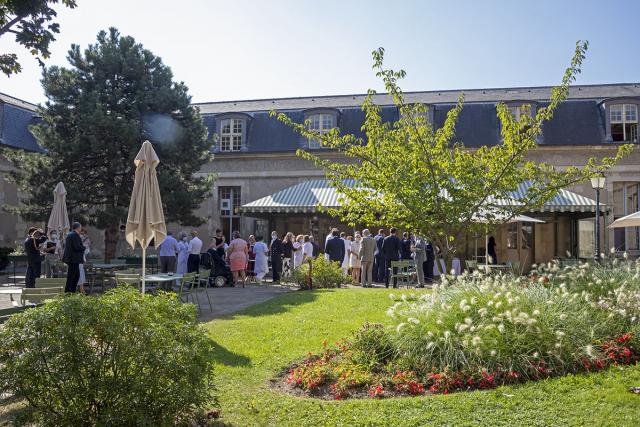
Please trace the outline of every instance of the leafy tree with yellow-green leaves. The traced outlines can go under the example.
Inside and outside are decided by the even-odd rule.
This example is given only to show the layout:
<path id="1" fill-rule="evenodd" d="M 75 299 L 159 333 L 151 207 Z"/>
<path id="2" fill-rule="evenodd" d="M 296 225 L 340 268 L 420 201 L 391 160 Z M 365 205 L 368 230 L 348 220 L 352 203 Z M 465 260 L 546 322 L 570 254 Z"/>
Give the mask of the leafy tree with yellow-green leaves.
<path id="1" fill-rule="evenodd" d="M 621 145 L 614 157 L 589 158 L 584 165 L 559 169 L 548 163 L 529 160 L 527 155 L 538 147 L 537 137 L 541 134 L 544 123 L 551 119 L 559 104 L 568 98 L 570 85 L 579 73 L 589 43 L 578 41 L 570 64 L 563 76 L 560 85 L 552 89 L 548 105 L 538 108 L 535 115 L 526 104 L 518 121 L 505 104 L 499 103 L 496 109 L 501 125 L 501 140 L 494 145 L 471 148 L 465 147 L 464 142 L 456 140 L 455 127 L 464 104 L 464 95 L 460 96 L 457 105 L 449 111 L 442 127 L 435 129 L 426 117 L 425 105 L 408 103 L 398 84 L 406 72 L 383 68 L 384 49 L 380 48 L 373 52 L 375 74 L 381 78 L 390 97 L 401 113 L 398 122 L 386 122 L 381 119 L 381 106 L 374 104 L 374 91 L 370 89 L 362 107 L 366 117 L 362 128 L 365 138 L 342 133 L 337 128 L 323 134 L 309 130 L 308 123 L 295 123 L 287 114 L 272 112 L 280 120 L 307 138 L 318 140 L 323 147 L 338 151 L 351 161 L 337 161 L 324 157 L 320 151 L 299 150 L 298 155 L 323 168 L 328 179 L 341 195 L 341 208 L 327 210 L 350 224 L 391 225 L 418 233 L 426 237 L 439 247 L 449 270 L 465 236 L 470 233 L 477 233 L 539 207 L 555 196 L 560 189 L 586 180 L 610 168 L 634 148 L 630 145 Z M 514 191 L 523 183 L 529 183 L 528 193 L 516 197 Z"/>

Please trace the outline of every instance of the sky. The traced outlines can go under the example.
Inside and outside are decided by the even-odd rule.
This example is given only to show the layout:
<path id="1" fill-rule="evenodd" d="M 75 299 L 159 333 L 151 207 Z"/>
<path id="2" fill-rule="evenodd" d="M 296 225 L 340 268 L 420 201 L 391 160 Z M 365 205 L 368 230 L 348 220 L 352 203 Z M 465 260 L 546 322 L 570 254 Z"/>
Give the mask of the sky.
<path id="1" fill-rule="evenodd" d="M 359 0 L 224 0 L 77 0 L 78 7 L 72 10 L 57 6 L 61 31 L 51 48 L 52 54 L 46 65 L 67 66 L 66 54 L 72 43 L 85 47 L 94 41 L 99 30 L 117 27 L 123 35 L 131 35 L 171 67 L 175 80 L 187 83 L 194 102 L 364 93 L 370 88 L 382 91 L 383 87 L 372 69 L 371 51 L 384 46 L 386 66 L 407 71 L 407 77 L 399 85 L 406 91 L 550 85 L 558 83 L 572 55 L 577 40 L 589 40 L 589 49 L 578 84 L 640 82 L 640 58 L 638 54 L 640 1 L 632 0 L 517 0 L 397 1 Z M 7 34 L 0 39 L 0 52 L 18 53 L 24 71 L 18 75 L 0 77 L 0 91 L 34 103 L 46 101 L 40 84 L 41 70 L 34 59 Z"/>

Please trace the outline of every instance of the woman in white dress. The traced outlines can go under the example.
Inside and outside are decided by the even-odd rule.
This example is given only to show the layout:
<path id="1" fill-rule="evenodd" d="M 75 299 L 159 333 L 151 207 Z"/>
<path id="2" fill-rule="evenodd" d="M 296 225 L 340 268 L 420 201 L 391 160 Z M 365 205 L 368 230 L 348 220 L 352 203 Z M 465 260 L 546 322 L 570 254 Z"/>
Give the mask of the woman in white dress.
<path id="1" fill-rule="evenodd" d="M 303 247 L 303 243 L 304 235 L 298 235 L 293 245 L 293 265 L 294 269 L 298 268 L 302 264 L 304 257 Z"/>
<path id="2" fill-rule="evenodd" d="M 303 262 L 307 262 L 308 259 L 312 259 L 313 257 L 313 246 L 310 240 L 310 236 L 309 235 L 305 235 L 303 239 L 304 240 L 303 249 Z"/>
<path id="3" fill-rule="evenodd" d="M 256 241 L 253 247 L 253 251 L 255 255 L 255 259 L 254 272 L 258 283 L 261 283 L 264 277 L 269 270 L 268 265 L 268 249 L 267 245 L 263 241 L 263 236 L 256 236 Z"/>
<path id="4" fill-rule="evenodd" d="M 177 247 L 178 247 L 178 253 L 176 271 L 177 274 L 182 274 L 187 273 L 187 268 L 188 270 L 187 264 L 189 252 L 189 248 L 187 235 L 185 232 L 181 232 Z"/>
<path id="5" fill-rule="evenodd" d="M 91 241 L 87 233 L 87 229 L 82 229 L 80 235 L 82 243 L 85 248 L 84 252 L 83 257 L 84 263 L 81 264 L 79 265 L 80 275 L 78 283 L 79 291 L 80 293 L 85 294 L 86 292 L 84 286 L 86 282 L 86 275 L 84 265 L 90 252 L 91 245 Z"/>
<path id="6" fill-rule="evenodd" d="M 361 246 L 361 242 L 362 238 L 359 232 L 356 232 L 354 240 L 350 246 L 350 265 L 352 277 L 352 282 L 355 286 L 360 283 L 361 266 L 361 261 L 359 255 Z"/>
<path id="7" fill-rule="evenodd" d="M 344 256 L 343 261 L 341 266 L 343 270 L 343 275 L 348 275 L 349 269 L 352 238 L 351 236 L 346 236 L 346 233 L 342 232 L 341 231 L 340 236 L 341 240 L 342 239 L 345 246 Z"/>

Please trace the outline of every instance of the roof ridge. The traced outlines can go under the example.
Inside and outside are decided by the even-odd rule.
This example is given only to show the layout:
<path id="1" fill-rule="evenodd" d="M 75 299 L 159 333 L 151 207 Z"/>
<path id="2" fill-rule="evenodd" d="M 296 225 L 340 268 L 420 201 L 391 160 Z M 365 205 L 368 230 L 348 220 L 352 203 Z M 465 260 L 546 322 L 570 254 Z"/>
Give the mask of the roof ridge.
<path id="1" fill-rule="evenodd" d="M 8 98 L 10 102 L 12 100 L 13 100 L 30 107 L 34 112 L 38 107 L 38 105 L 28 101 L 22 99 L 15 96 L 10 95 L 3 92 L 0 92 L 0 97 L 3 101 L 8 102 L 3 98 Z M 13 104 L 11 105 L 15 105 L 20 106 L 19 104 Z"/>
<path id="2" fill-rule="evenodd" d="M 191 105 L 206 105 L 223 104 L 277 101 L 336 98 L 349 97 L 364 97 L 368 93 L 353 93 L 351 94 L 337 94 L 329 95 L 281 97 L 265 98 L 240 99 L 232 100 L 208 101 L 191 103 Z M 542 86 L 521 86 L 503 87 L 444 89 L 440 90 L 407 91 L 403 94 L 420 94 L 443 93 L 468 92 L 493 91 L 498 91 L 502 90 L 507 91 L 512 90 L 551 89 L 556 86 L 550 85 Z M 571 85 L 570 88 L 579 88 L 608 87 L 640 86 L 640 82 L 627 82 L 625 83 L 582 84 L 580 85 Z M 388 92 L 376 92 L 375 95 L 389 95 Z"/>

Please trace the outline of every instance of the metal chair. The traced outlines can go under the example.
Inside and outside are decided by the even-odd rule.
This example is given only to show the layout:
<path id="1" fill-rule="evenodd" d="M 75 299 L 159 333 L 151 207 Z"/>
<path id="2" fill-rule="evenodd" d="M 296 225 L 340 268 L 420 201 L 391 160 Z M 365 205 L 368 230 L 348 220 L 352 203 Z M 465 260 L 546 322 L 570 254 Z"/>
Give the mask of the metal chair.
<path id="1" fill-rule="evenodd" d="M 210 307 L 210 311 L 213 311 L 213 309 L 209 294 L 209 284 L 212 278 L 212 274 L 213 270 L 203 270 L 203 272 L 199 275 L 198 279 L 198 283 L 196 291 L 199 293 L 200 289 L 203 288 L 208 301 Z"/>
<path id="2" fill-rule="evenodd" d="M 180 281 L 180 284 L 177 293 L 180 300 L 185 303 L 188 302 L 189 297 L 195 305 L 197 303 L 196 298 L 193 293 L 194 289 L 194 285 L 197 281 L 196 273 L 185 273 Z"/>
<path id="3" fill-rule="evenodd" d="M 399 285 L 403 284 L 408 287 L 413 282 L 415 283 L 414 279 L 413 279 L 416 272 L 415 266 L 415 262 L 411 260 L 403 260 L 399 261 L 391 261 L 390 273 L 390 282 L 393 281 Z M 393 272 L 395 268 L 396 273 Z"/>
<path id="4" fill-rule="evenodd" d="M 64 286 L 51 286 L 53 287 L 33 288 L 26 288 L 22 290 L 21 299 L 21 305 L 25 306 L 27 301 L 32 304 L 37 303 L 41 303 L 48 299 L 51 299 L 64 294 Z"/>
<path id="5" fill-rule="evenodd" d="M 468 271 L 471 272 L 477 269 L 478 265 L 478 264 L 477 260 L 465 260 L 465 264 Z"/>
<path id="6" fill-rule="evenodd" d="M 36 278 L 35 283 L 35 288 L 44 288 L 48 287 L 63 286 L 63 288 L 66 284 L 66 278 Z"/>

